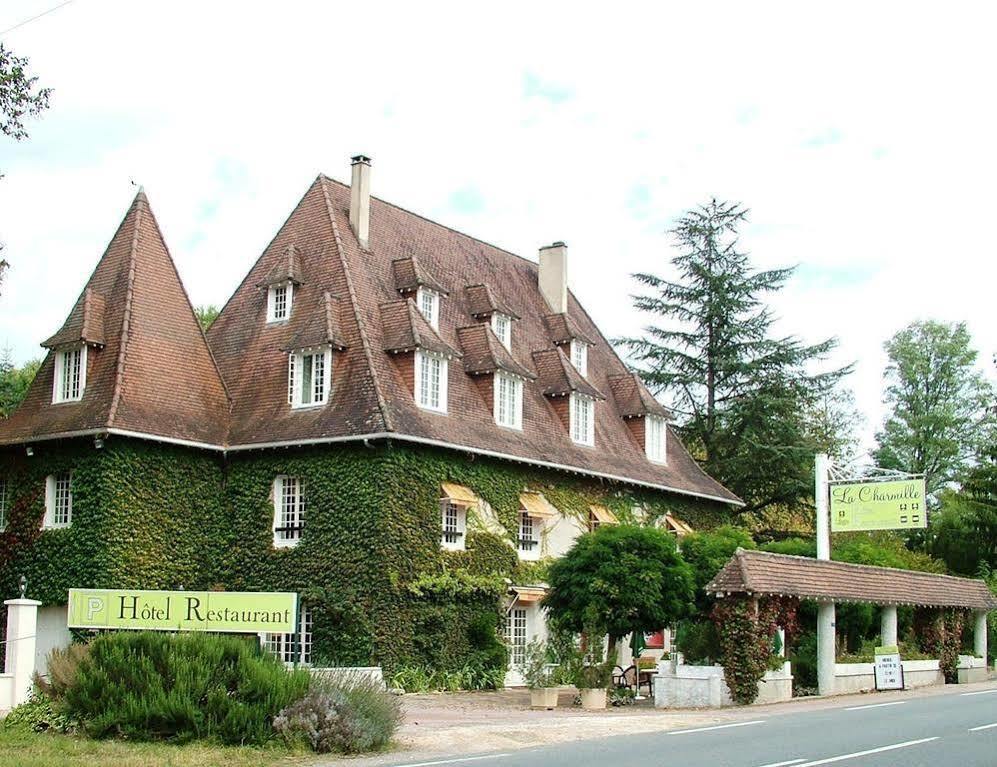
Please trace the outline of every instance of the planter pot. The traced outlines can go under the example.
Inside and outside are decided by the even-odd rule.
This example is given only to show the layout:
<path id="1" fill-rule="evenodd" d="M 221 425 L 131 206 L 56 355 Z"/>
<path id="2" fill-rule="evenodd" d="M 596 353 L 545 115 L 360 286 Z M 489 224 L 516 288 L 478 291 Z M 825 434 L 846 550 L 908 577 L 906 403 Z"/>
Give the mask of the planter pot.
<path id="1" fill-rule="evenodd" d="M 531 707 L 535 709 L 545 709 L 550 710 L 556 708 L 558 701 L 558 692 L 557 688 L 540 688 L 531 690 Z"/>
<path id="2" fill-rule="evenodd" d="M 603 688 L 597 689 L 581 689 L 580 693 L 582 708 L 588 710 L 598 710 L 605 709 L 607 704 L 607 690 Z"/>

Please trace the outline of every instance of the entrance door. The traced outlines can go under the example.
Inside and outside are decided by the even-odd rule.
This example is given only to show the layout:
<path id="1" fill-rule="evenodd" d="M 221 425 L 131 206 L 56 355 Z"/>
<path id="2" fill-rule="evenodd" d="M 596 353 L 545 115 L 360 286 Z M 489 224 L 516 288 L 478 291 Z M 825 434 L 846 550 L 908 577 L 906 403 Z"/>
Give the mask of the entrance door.
<path id="1" fill-rule="evenodd" d="M 519 668 L 525 659 L 525 653 L 528 640 L 528 614 L 526 608 L 514 607 L 509 611 L 506 622 L 506 639 L 509 649 L 509 670 L 506 681 L 507 686 L 520 686 L 524 684 Z"/>

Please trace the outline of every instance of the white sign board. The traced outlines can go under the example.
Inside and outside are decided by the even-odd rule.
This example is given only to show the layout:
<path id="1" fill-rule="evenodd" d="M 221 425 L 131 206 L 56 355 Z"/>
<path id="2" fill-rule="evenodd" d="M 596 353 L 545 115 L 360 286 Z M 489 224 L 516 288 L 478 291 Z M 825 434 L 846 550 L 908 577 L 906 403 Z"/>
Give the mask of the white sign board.
<path id="1" fill-rule="evenodd" d="M 874 665 L 875 675 L 875 685 L 877 690 L 895 690 L 904 689 L 903 672 L 899 650 L 895 645 L 888 647 L 876 647 L 875 652 L 875 661 Z"/>

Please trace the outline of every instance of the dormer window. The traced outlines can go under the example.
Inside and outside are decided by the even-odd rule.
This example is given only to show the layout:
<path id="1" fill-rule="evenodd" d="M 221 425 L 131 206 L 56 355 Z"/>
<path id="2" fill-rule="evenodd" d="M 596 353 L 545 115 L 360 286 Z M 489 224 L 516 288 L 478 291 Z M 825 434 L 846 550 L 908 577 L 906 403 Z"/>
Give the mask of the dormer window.
<path id="1" fill-rule="evenodd" d="M 416 403 L 421 408 L 442 413 L 447 413 L 448 377 L 448 360 L 442 355 L 422 350 L 417 350 L 414 355 L 415 381 L 414 386 Z"/>
<path id="2" fill-rule="evenodd" d="M 56 352 L 53 388 L 53 403 L 76 401 L 81 399 L 85 390 L 86 383 L 87 351 L 86 344 L 75 348 Z"/>
<path id="3" fill-rule="evenodd" d="M 590 397 L 575 392 L 570 395 L 569 409 L 571 438 L 573 442 L 587 446 L 594 446 L 594 400 Z"/>
<path id="4" fill-rule="evenodd" d="M 421 313 L 434 330 L 439 330 L 440 295 L 437 291 L 421 286 L 417 289 L 416 303 Z"/>
<path id="5" fill-rule="evenodd" d="M 495 420 L 498 425 L 516 429 L 522 429 L 522 405 L 523 383 L 521 379 L 505 373 L 497 372 L 494 377 L 494 414 Z"/>
<path id="6" fill-rule="evenodd" d="M 570 359 L 573 365 L 582 376 L 587 376 L 587 344 L 576 339 L 572 339 L 570 343 Z"/>
<path id="7" fill-rule="evenodd" d="M 650 461 L 658 463 L 666 463 L 666 438 L 667 431 L 665 419 L 659 416 L 649 415 L 645 417 L 645 452 Z"/>
<path id="8" fill-rule="evenodd" d="M 286 322 L 290 315 L 293 297 L 293 285 L 291 281 L 270 286 L 268 290 L 267 313 L 267 323 Z"/>
<path id="9" fill-rule="evenodd" d="M 511 350 L 511 341 L 512 321 L 509 316 L 498 312 L 494 312 L 491 317 L 491 326 L 495 334 L 507 350 Z"/>
<path id="10" fill-rule="evenodd" d="M 327 403 L 330 386 L 332 362 L 330 347 L 320 349 L 312 349 L 289 353 L 288 369 L 288 401 L 292 408 L 301 408 L 319 406 Z"/>

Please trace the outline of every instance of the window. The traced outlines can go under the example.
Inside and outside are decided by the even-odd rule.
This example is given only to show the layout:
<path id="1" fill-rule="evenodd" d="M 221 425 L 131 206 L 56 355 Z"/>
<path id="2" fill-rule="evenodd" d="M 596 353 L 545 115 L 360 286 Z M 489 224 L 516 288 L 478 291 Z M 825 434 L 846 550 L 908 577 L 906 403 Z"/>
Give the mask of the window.
<path id="1" fill-rule="evenodd" d="M 303 482 L 299 477 L 279 476 L 274 483 L 274 512 L 273 541 L 275 547 L 281 548 L 294 546 L 301 538 L 303 531 L 305 519 L 305 503 Z"/>
<path id="2" fill-rule="evenodd" d="M 328 398 L 329 382 L 331 371 L 331 350 L 327 348 L 323 350 L 292 353 L 289 356 L 288 381 L 288 402 L 295 408 L 309 407 L 325 404 Z"/>
<path id="3" fill-rule="evenodd" d="M 497 312 L 492 314 L 491 319 L 491 325 L 494 332 L 505 347 L 511 351 L 511 338 L 512 322 L 509 316 Z"/>
<path id="4" fill-rule="evenodd" d="M 271 286 L 268 291 L 267 312 L 267 322 L 270 323 L 286 321 L 289 317 L 291 309 L 293 296 L 293 283 L 289 282 Z"/>
<path id="5" fill-rule="evenodd" d="M 87 346 L 83 346 L 56 353 L 55 362 L 53 397 L 53 403 L 81 400 L 85 389 L 86 379 Z"/>
<path id="6" fill-rule="evenodd" d="M 273 655 L 285 664 L 292 665 L 296 662 L 302 665 L 310 665 L 311 661 L 313 622 L 312 612 L 309 607 L 302 605 L 299 612 L 299 634 L 269 633 L 260 634 L 260 640 L 262 648 Z"/>
<path id="7" fill-rule="evenodd" d="M 46 510 L 43 525 L 43 529 L 70 527 L 72 520 L 72 472 L 63 472 L 58 474 L 50 475 L 46 478 Z"/>
<path id="8" fill-rule="evenodd" d="M 576 443 L 589 446 L 594 446 L 594 400 L 587 396 L 576 393 L 571 393 L 569 406 L 570 412 L 570 429 L 571 439 Z"/>
<path id="9" fill-rule="evenodd" d="M 465 549 L 464 538 L 466 527 L 466 508 L 449 500 L 445 499 L 442 503 L 442 546 L 447 549 L 454 550 L 461 550 Z"/>
<path id="10" fill-rule="evenodd" d="M 444 357 L 424 351 L 416 351 L 415 356 L 415 397 L 417 405 L 422 408 L 447 413 L 447 407 L 448 362 Z"/>
<path id="11" fill-rule="evenodd" d="M 577 340 L 570 341 L 570 358 L 573 365 L 582 376 L 587 376 L 587 344 Z"/>
<path id="12" fill-rule="evenodd" d="M 521 379 L 503 373 L 496 373 L 494 379 L 494 415 L 496 423 L 502 426 L 518 429 L 522 429 L 522 396 L 523 388 Z"/>
<path id="13" fill-rule="evenodd" d="M 518 550 L 524 554 L 537 556 L 538 551 L 539 540 L 537 534 L 538 520 L 527 513 L 521 512 L 519 516 L 519 525 Z"/>
<path id="14" fill-rule="evenodd" d="M 6 529 L 8 521 L 8 514 L 7 510 L 8 500 L 8 484 L 6 478 L 0 478 L 0 532 L 2 532 Z"/>
<path id="15" fill-rule="evenodd" d="M 666 424 L 664 419 L 659 416 L 647 415 L 645 419 L 645 452 L 650 461 L 661 463 L 666 463 Z"/>
<path id="16" fill-rule="evenodd" d="M 527 643 L 527 610 L 520 608 L 514 608 L 509 613 L 506 623 L 506 639 L 510 649 L 510 662 L 513 668 L 521 667 L 524 663 Z"/>
<path id="17" fill-rule="evenodd" d="M 417 291 L 417 306 L 424 317 L 434 329 L 439 330 L 439 325 L 440 294 L 435 291 L 424 287 L 419 287 Z"/>

